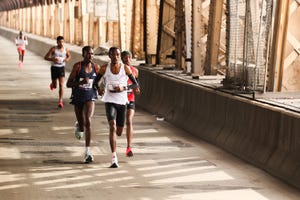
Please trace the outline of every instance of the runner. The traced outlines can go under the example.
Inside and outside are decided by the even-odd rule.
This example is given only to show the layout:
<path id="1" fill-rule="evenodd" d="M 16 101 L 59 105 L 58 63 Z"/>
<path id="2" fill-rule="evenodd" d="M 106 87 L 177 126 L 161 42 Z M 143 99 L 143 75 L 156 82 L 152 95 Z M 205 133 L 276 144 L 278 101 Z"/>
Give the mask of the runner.
<path id="1" fill-rule="evenodd" d="M 71 104 L 73 104 L 76 117 L 77 120 L 75 132 L 75 137 L 80 140 L 85 132 L 85 148 L 86 146 L 84 161 L 85 163 L 89 163 L 94 161 L 90 148 L 91 138 L 91 119 L 94 113 L 95 101 L 98 97 L 97 96 L 97 89 L 94 88 L 93 85 L 94 80 L 99 72 L 100 66 L 93 62 L 94 52 L 91 46 L 84 46 L 82 50 L 83 61 L 75 63 L 70 74 L 66 84 L 68 88 L 72 88 L 72 98 Z"/>
<path id="2" fill-rule="evenodd" d="M 133 135 L 133 126 L 132 121 L 133 123 L 133 118 L 135 111 L 135 92 L 131 89 L 129 90 L 128 91 L 128 99 L 126 117 L 126 135 L 127 141 L 126 156 L 131 157 L 133 156 L 133 153 L 131 147 Z M 137 80 L 138 76 L 138 69 L 131 65 L 131 59 L 132 57 L 130 52 L 128 51 L 123 51 L 121 54 L 121 58 L 123 63 L 129 66 L 130 66 L 133 75 Z M 140 91 L 138 87 L 136 90 L 137 95 L 138 94 L 140 94 Z M 130 84 L 131 86 L 132 82 L 129 78 L 128 83 L 129 86 Z"/>
<path id="3" fill-rule="evenodd" d="M 70 60 L 71 56 L 68 48 L 64 47 L 64 37 L 62 36 L 58 36 L 57 39 L 57 46 L 51 47 L 50 49 L 44 57 L 45 60 L 52 61 L 51 68 L 51 78 L 52 82 L 50 84 L 50 90 L 54 90 L 57 86 L 57 80 L 59 83 L 59 96 L 58 105 L 59 109 L 64 107 L 63 100 L 64 89 L 65 73 L 65 68 L 66 62 Z"/>
<path id="4" fill-rule="evenodd" d="M 26 45 L 28 45 L 28 43 L 27 36 L 23 35 L 23 33 L 24 32 L 20 31 L 18 36 L 15 39 L 15 43 L 17 47 L 17 49 L 19 56 L 19 65 L 18 63 L 19 68 L 22 68 L 23 65 L 24 57 L 26 49 Z"/>
<path id="5" fill-rule="evenodd" d="M 100 73 L 97 78 L 95 85 L 98 89 L 99 94 L 102 95 L 103 90 L 99 87 L 98 83 L 102 76 L 104 77 L 105 92 L 102 99 L 105 103 L 106 114 L 109 125 L 109 137 L 110 145 L 112 156 L 111 168 L 118 168 L 118 160 L 116 152 L 116 135 L 121 136 L 123 131 L 125 121 L 126 109 L 126 105 L 128 101 L 127 94 L 127 83 L 128 77 L 133 83 L 130 87 L 130 89 L 138 90 L 139 86 L 131 71 L 129 66 L 122 63 L 120 57 L 121 52 L 119 48 L 115 47 L 111 47 L 109 50 L 109 54 L 110 62 L 100 67 Z"/>

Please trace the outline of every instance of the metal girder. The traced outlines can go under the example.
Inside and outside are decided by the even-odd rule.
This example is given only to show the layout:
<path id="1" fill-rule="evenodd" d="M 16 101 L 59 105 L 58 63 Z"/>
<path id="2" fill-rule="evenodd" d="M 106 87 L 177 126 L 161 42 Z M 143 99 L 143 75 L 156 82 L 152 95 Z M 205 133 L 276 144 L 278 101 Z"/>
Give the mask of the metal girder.
<path id="1" fill-rule="evenodd" d="M 156 56 L 156 64 L 175 64 L 174 50 L 175 42 L 175 32 L 174 28 L 175 22 L 175 0 L 161 0 L 160 3 L 160 9 L 158 31 L 157 53 Z"/>
<path id="2" fill-rule="evenodd" d="M 193 76 L 195 76 L 204 75 L 203 62 L 202 53 L 203 47 L 201 39 L 202 39 L 201 26 L 201 17 L 203 8 L 202 6 L 203 0 L 199 1 L 200 0 L 193 0 L 192 5 L 192 35 L 192 71 L 191 69 Z"/>
<path id="3" fill-rule="evenodd" d="M 157 53 L 156 47 L 158 46 L 157 44 L 157 40 L 158 16 L 158 6 L 156 0 L 145 0 L 144 3 L 144 47 L 146 59 L 146 63 L 151 64 L 149 63 L 154 64 L 155 62 L 155 57 Z"/>
<path id="4" fill-rule="evenodd" d="M 18 1 L 16 0 L 8 0 L 6 1 L 1 1 L 0 4 L 0 11 L 4 11 L 11 10 L 18 8 Z"/>
<path id="5" fill-rule="evenodd" d="M 268 84 L 267 91 L 281 91 L 283 70 L 284 58 L 283 60 L 285 49 L 285 43 L 287 35 L 286 36 L 288 21 L 289 5 L 289 1 L 281 0 L 277 1 L 277 10 L 276 14 L 281 17 L 277 17 L 275 23 L 273 44 L 274 44 L 271 57 L 272 59 L 270 64 L 269 73 L 269 79 Z"/>
<path id="6" fill-rule="evenodd" d="M 184 64 L 185 60 L 185 56 L 183 52 L 184 47 L 186 46 L 185 43 L 185 26 L 184 7 L 184 2 L 181 0 L 176 0 L 175 15 L 176 16 L 175 21 L 175 36 L 176 56 L 176 65 L 175 65 L 177 69 L 183 69 L 185 68 Z"/>
<path id="7" fill-rule="evenodd" d="M 300 76 L 300 64 L 299 66 L 300 60 L 300 37 L 299 30 L 298 26 L 300 18 L 300 4 L 295 1 L 291 1 L 289 5 L 288 17 L 287 21 L 286 38 L 283 55 L 283 61 L 281 66 L 282 70 L 282 79 L 281 90 L 282 92 L 299 91 L 300 89 L 299 74 Z"/>
<path id="8" fill-rule="evenodd" d="M 218 65 L 219 50 L 220 44 L 221 27 L 222 21 L 223 3 L 223 0 L 218 0 L 220 1 L 212 1 L 211 3 L 209 21 L 210 26 L 208 26 L 208 30 L 207 49 L 207 55 L 205 63 L 205 74 L 208 75 L 217 75 Z"/>
<path id="9" fill-rule="evenodd" d="M 63 0 L 1 0 L 0 3 L 0 11 L 7 11 L 22 8 L 31 7 L 29 6 L 43 5 L 53 3 L 51 2 L 55 1 L 55 3 L 61 3 Z M 73 1 L 71 0 L 64 0 L 66 2 L 67 1 Z"/>

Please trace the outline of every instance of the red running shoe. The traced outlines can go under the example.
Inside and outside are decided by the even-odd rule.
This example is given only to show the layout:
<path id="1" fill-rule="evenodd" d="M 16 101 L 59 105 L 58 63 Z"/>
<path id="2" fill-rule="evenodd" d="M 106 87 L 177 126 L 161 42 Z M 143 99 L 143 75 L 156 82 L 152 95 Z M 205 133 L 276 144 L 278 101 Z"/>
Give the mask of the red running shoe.
<path id="1" fill-rule="evenodd" d="M 50 90 L 52 91 L 54 88 L 51 82 L 50 84 Z"/>
<path id="2" fill-rule="evenodd" d="M 58 103 L 58 107 L 61 108 L 65 107 L 64 106 L 62 101 L 59 101 Z"/>
<path id="3" fill-rule="evenodd" d="M 126 150 L 126 156 L 129 157 L 133 157 L 133 153 L 130 147 L 129 146 Z"/>
<path id="4" fill-rule="evenodd" d="M 21 62 L 19 62 L 18 66 L 20 70 L 23 66 L 23 63 Z"/>

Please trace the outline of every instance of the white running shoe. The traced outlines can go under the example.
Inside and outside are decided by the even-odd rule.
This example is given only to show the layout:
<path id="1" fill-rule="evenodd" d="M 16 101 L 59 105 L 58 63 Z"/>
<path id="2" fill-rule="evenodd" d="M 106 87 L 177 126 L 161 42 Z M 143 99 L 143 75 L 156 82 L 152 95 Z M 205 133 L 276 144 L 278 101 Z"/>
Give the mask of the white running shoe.
<path id="1" fill-rule="evenodd" d="M 79 125 L 77 121 L 76 120 L 75 127 L 75 136 L 79 141 L 83 136 L 84 132 L 79 129 Z"/>
<path id="2" fill-rule="evenodd" d="M 110 167 L 111 168 L 118 168 L 119 167 L 118 163 L 118 159 L 117 156 L 113 156 L 112 159 L 112 163 Z"/>
<path id="3" fill-rule="evenodd" d="M 110 167 L 111 168 L 118 168 L 119 167 L 118 163 L 112 163 Z"/>

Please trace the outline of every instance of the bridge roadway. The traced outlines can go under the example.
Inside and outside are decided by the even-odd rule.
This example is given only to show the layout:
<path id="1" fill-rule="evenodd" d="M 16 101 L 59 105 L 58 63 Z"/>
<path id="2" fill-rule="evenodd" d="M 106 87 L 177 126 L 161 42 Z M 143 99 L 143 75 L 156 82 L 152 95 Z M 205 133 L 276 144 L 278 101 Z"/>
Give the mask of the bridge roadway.
<path id="1" fill-rule="evenodd" d="M 300 191 L 273 177 L 263 171 L 248 164 L 216 147 L 196 138 L 168 123 L 138 108 L 134 120 L 134 135 L 133 150 L 136 155 L 132 158 L 125 157 L 126 135 L 117 138 L 117 147 L 120 167 L 116 169 L 109 169 L 111 155 L 108 140 L 108 128 L 105 116 L 104 107 L 102 101 L 97 101 L 95 114 L 92 123 L 92 151 L 96 161 L 91 164 L 83 164 L 84 141 L 75 139 L 73 132 L 75 119 L 72 105 L 68 104 L 71 89 L 66 88 L 64 97 L 65 109 L 57 110 L 57 91 L 49 91 L 50 75 L 50 64 L 39 56 L 28 50 L 26 53 L 23 68 L 18 68 L 18 57 L 14 43 L 0 36 L 0 66 L 1 70 L 0 93 L 0 199 L 7 200 L 55 200 L 59 199 L 70 200 L 78 199 L 91 200 L 97 199 L 146 200 L 186 199 L 209 200 L 295 200 L 300 198 Z"/>

